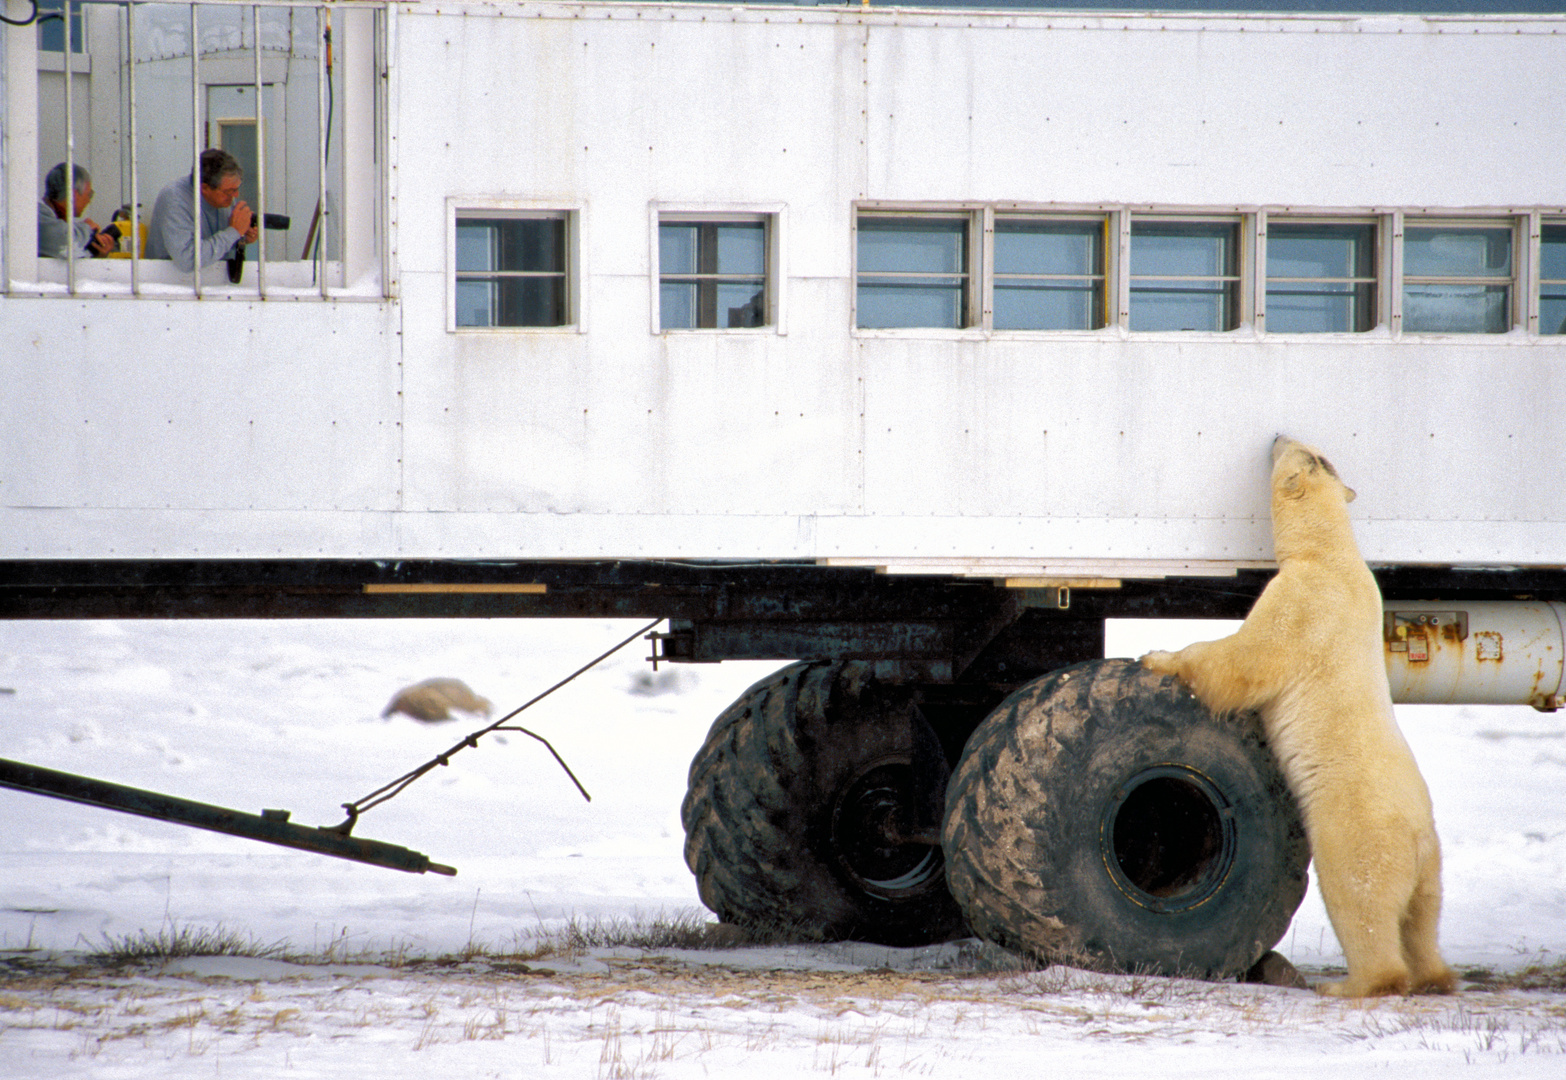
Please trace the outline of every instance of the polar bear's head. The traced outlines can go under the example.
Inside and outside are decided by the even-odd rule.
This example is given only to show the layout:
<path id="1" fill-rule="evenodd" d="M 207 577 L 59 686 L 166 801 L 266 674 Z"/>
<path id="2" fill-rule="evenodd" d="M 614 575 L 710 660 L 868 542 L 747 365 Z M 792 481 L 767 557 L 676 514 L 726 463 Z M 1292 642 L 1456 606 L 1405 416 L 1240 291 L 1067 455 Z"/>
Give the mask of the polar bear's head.
<path id="1" fill-rule="evenodd" d="M 1275 438 L 1272 450 L 1273 469 L 1272 484 L 1275 499 L 1299 500 L 1314 492 L 1325 490 L 1341 492 L 1343 503 L 1353 502 L 1356 493 L 1344 484 L 1332 464 L 1315 450 L 1284 435 Z"/>

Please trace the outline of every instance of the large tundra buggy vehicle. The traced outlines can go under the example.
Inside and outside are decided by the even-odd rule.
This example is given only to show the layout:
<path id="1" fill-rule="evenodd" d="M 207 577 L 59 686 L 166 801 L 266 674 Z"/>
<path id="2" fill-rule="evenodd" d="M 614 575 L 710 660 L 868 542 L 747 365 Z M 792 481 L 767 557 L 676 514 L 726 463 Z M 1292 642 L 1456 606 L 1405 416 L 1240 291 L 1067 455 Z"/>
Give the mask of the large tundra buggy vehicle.
<path id="1" fill-rule="evenodd" d="M 683 814 L 702 899 L 726 921 L 802 935 L 922 943 L 972 927 L 1045 958 L 1219 976 L 1244 971 L 1281 936 L 1304 890 L 1309 854 L 1293 803 L 1259 734 L 1244 718 L 1216 723 L 1180 685 L 1103 654 L 1106 618 L 1242 617 L 1272 572 L 1266 453 L 1280 431 L 1322 448 L 1356 489 L 1355 532 L 1384 594 L 1386 659 L 1397 701 L 1561 705 L 1566 553 L 1560 425 L 1566 398 L 1566 136 L 1557 105 L 1566 63 L 1566 15 L 1116 11 L 674 3 L 237 0 L 40 3 L 43 23 L 5 27 L 0 281 L 0 618 L 631 617 L 662 620 L 653 649 L 662 661 L 795 660 L 720 715 L 694 760 Z M 256 242 L 192 271 L 145 255 L 154 201 L 213 147 L 243 167 L 239 199 L 265 218 Z M 36 226 L 45 175 L 60 162 L 90 172 L 98 222 L 124 207 L 117 252 L 39 257 Z M 943 852 L 941 833 L 1011 838 Z M 31 0 L 7 0 L 6 16 L 27 23 Z"/>

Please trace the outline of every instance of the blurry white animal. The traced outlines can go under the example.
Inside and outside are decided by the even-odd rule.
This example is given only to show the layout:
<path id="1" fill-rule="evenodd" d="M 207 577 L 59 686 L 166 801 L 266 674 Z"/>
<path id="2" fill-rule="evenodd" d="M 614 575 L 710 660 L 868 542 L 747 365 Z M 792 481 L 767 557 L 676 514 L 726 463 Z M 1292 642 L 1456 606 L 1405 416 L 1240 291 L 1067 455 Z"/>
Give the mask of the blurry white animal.
<path id="1" fill-rule="evenodd" d="M 492 709 L 491 702 L 477 694 L 462 681 L 451 678 L 432 678 L 402 689 L 391 700 L 382 713 L 382 717 L 388 717 L 395 712 L 400 712 L 423 722 L 439 722 L 453 719 L 452 710 L 473 714 L 489 715 Z"/>

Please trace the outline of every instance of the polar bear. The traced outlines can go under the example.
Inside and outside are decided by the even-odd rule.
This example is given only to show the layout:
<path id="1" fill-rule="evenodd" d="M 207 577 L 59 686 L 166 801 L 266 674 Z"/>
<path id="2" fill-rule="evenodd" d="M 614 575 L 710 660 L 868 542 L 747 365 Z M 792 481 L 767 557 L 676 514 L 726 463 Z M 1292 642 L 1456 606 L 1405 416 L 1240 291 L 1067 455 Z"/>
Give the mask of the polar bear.
<path id="1" fill-rule="evenodd" d="M 402 689 L 391 700 L 382 713 L 382 717 L 388 717 L 397 711 L 424 722 L 434 723 L 453 719 L 452 710 L 488 717 L 492 710 L 491 702 L 477 694 L 462 681 L 451 678 L 432 678 Z"/>
<path id="2" fill-rule="evenodd" d="M 1342 997 L 1453 991 L 1457 979 L 1438 953 L 1437 928 L 1441 899 L 1439 848 L 1428 790 L 1395 720 L 1383 654 L 1382 606 L 1378 585 L 1357 550 L 1346 505 L 1355 496 L 1321 454 L 1281 435 L 1273 442 L 1272 519 L 1278 573 L 1262 592 L 1240 629 L 1228 638 L 1191 645 L 1177 653 L 1149 652 L 1141 662 L 1155 672 L 1178 676 L 1217 714 L 1259 709 L 1266 735 L 1301 809 L 1327 913 L 1347 959 L 1348 978 L 1317 987 L 1322 993 Z"/>

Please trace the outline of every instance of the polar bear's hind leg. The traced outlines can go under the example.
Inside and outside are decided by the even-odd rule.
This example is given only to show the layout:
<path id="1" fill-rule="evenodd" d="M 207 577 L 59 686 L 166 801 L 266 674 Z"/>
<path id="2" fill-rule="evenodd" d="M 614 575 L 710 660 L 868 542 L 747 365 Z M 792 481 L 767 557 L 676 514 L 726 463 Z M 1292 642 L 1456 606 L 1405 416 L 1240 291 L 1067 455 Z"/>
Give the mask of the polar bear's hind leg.
<path id="1" fill-rule="evenodd" d="M 1411 991 L 1417 993 L 1452 993 L 1456 988 L 1457 978 L 1441 957 L 1437 943 L 1441 896 L 1439 853 L 1421 868 L 1420 877 L 1401 927 L 1404 951 L 1410 970 Z"/>
<path id="2" fill-rule="evenodd" d="M 1346 959 L 1348 978 L 1316 987 L 1320 993 L 1341 997 L 1363 997 L 1409 993 L 1412 982 L 1404 948 L 1404 926 L 1416 875 L 1411 852 L 1407 858 L 1398 858 L 1401 853 L 1376 844 L 1374 836 L 1356 835 L 1348 822 L 1334 818 L 1330 830 L 1317 830 L 1313 838 L 1317 876 L 1324 903 Z"/>

